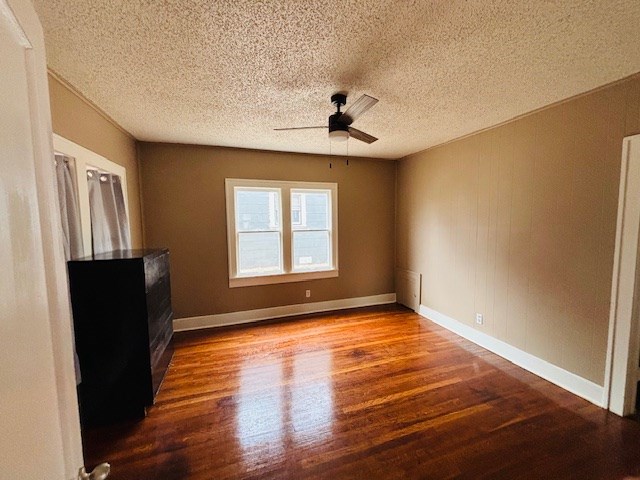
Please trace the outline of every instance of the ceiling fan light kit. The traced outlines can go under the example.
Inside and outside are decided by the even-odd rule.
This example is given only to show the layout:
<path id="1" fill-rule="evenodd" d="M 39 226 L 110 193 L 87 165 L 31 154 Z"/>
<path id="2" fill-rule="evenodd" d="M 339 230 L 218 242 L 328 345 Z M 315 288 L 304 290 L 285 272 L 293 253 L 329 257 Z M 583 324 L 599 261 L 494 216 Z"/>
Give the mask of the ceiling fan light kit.
<path id="1" fill-rule="evenodd" d="M 345 130 L 337 129 L 335 130 L 330 130 L 329 133 L 329 137 L 331 141 L 336 142 L 346 142 L 349 138 L 349 134 L 348 130 Z"/>
<path id="2" fill-rule="evenodd" d="M 375 142 L 377 138 L 350 126 L 358 117 L 367 111 L 379 101 L 368 95 L 363 95 L 344 112 L 341 112 L 340 108 L 345 105 L 347 96 L 345 94 L 337 93 L 331 96 L 331 101 L 336 107 L 336 113 L 329 116 L 328 127 L 313 126 L 315 127 L 302 127 L 280 128 L 274 130 L 287 130 L 311 129 L 320 128 L 328 128 L 330 141 L 343 142 L 347 141 L 350 137 L 364 142 L 368 144 Z"/>

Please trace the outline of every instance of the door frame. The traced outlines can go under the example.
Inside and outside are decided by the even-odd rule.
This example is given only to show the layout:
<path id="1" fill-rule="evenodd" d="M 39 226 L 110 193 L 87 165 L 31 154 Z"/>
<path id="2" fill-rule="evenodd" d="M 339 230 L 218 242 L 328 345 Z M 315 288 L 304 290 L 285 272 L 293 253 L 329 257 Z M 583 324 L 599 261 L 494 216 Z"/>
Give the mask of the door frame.
<path id="1" fill-rule="evenodd" d="M 50 104 L 43 31 L 36 12 L 29 0 L 0 0 L 0 12 L 14 27 L 15 33 L 24 39 L 30 117 L 31 122 L 38 210 L 41 231 L 44 262 L 42 266 L 45 278 L 48 315 L 53 352 L 57 398 L 41 400 L 57 403 L 65 473 L 66 478 L 76 478 L 78 470 L 83 464 L 83 457 L 73 353 L 72 327 L 67 274 L 60 228 L 61 221 L 55 182 L 55 173 Z M 38 461 L 38 452 L 34 452 L 34 462 Z"/>
<path id="2" fill-rule="evenodd" d="M 637 264 L 640 257 L 638 253 L 640 228 L 640 134 L 623 138 L 623 143 L 614 264 L 611 297 L 609 331 L 604 391 L 603 406 L 618 415 L 624 416 L 634 414 L 637 385 L 640 375 L 638 364 L 640 357 L 640 328 L 639 323 L 640 269 Z"/>

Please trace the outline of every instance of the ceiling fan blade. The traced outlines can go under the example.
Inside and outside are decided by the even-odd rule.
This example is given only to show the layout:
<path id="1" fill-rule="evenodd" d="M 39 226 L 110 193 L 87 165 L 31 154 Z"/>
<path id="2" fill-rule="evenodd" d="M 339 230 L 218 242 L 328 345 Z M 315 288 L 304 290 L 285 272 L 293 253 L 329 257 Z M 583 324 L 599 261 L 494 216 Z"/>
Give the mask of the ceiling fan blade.
<path id="1" fill-rule="evenodd" d="M 351 137 L 364 142 L 368 144 L 370 144 L 378 140 L 379 139 L 375 137 L 352 127 L 349 127 L 348 129 L 350 137 Z"/>
<path id="2" fill-rule="evenodd" d="M 355 121 L 358 117 L 367 111 L 377 103 L 378 99 L 365 94 L 363 95 L 350 106 L 349 106 L 345 112 L 343 112 L 339 119 L 340 123 L 345 125 L 349 125 Z"/>
<path id="3" fill-rule="evenodd" d="M 326 126 L 319 126 L 299 127 L 280 128 L 276 128 L 273 130 L 277 131 L 295 130 L 312 129 L 326 129 L 329 127 L 325 125 Z"/>

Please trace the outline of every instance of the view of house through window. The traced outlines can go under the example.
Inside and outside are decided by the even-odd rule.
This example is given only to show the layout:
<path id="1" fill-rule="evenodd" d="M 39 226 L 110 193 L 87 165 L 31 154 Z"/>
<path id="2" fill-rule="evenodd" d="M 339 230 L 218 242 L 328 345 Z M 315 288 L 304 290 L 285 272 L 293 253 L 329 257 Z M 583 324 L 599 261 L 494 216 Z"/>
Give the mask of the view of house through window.
<path id="1" fill-rule="evenodd" d="M 306 271 L 320 269 L 326 269 L 331 267 L 331 237 L 330 212 L 331 194 L 330 190 L 291 190 L 291 197 L 292 239 L 293 245 L 293 271 Z"/>
<path id="2" fill-rule="evenodd" d="M 283 272 L 282 251 L 282 227 L 280 211 L 281 207 L 281 192 L 277 189 L 255 188 L 247 188 L 237 187 L 235 193 L 238 269 L 238 275 L 254 275 L 277 274 Z"/>
<path id="3" fill-rule="evenodd" d="M 333 183 L 297 182 L 227 179 L 226 186 L 229 256 L 229 270 L 230 286 L 239 286 L 298 281 L 307 279 L 337 276 L 337 185 Z"/>

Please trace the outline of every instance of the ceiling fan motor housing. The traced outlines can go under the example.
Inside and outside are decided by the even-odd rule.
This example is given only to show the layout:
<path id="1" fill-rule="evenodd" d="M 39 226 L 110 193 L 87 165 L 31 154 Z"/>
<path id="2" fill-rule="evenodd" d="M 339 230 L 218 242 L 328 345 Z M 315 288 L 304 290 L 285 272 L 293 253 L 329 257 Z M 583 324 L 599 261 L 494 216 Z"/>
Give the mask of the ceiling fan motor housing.
<path id="1" fill-rule="evenodd" d="M 339 119 L 342 115 L 342 113 L 338 112 L 329 116 L 329 133 L 336 131 L 344 131 L 348 132 L 349 127 L 343 123 L 339 122 Z"/>
<path id="2" fill-rule="evenodd" d="M 329 137 L 331 141 L 338 142 L 343 142 L 348 140 L 349 136 L 349 127 L 338 120 L 342 115 L 342 113 L 338 111 L 338 112 L 334 114 L 329 117 Z"/>

